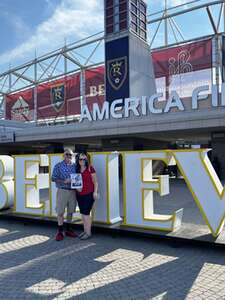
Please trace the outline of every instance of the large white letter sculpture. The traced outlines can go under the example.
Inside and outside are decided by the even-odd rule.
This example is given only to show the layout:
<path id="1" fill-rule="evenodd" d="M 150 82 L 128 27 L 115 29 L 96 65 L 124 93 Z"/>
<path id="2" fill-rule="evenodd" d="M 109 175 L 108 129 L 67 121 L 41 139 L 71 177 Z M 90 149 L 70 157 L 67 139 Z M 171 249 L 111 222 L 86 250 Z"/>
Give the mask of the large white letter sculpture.
<path id="1" fill-rule="evenodd" d="M 100 194 L 100 200 L 96 201 L 93 218 L 95 222 L 110 224 L 118 222 L 122 220 L 120 216 L 119 205 L 120 205 L 119 200 L 119 163 L 118 161 L 119 157 L 119 153 L 103 153 L 95 154 L 95 153 L 91 155 L 91 160 L 96 170 L 96 173 L 98 178 Z"/>
<path id="2" fill-rule="evenodd" d="M 15 195 L 14 212 L 18 213 L 42 216 L 44 208 L 44 203 L 40 203 L 40 194 L 39 196 L 40 189 L 49 188 L 48 174 L 39 174 L 39 166 L 44 166 L 48 165 L 47 155 L 19 155 L 14 157 L 15 161 L 14 169 L 15 179 Z"/>
<path id="3" fill-rule="evenodd" d="M 0 158 L 0 209 L 7 208 L 13 206 L 14 200 L 14 161 L 12 157 L 4 155 L 1 155 Z"/>
<path id="4" fill-rule="evenodd" d="M 170 150 L 135 152 L 122 152 L 123 160 L 123 194 L 124 218 L 123 225 L 132 227 L 161 230 L 162 231 L 171 231 L 179 227 L 181 224 L 183 209 L 176 211 L 171 215 L 154 214 L 153 196 L 153 192 L 157 192 L 162 196 L 169 193 L 169 180 L 168 176 L 158 176 L 158 178 L 153 178 L 152 166 L 152 162 L 156 160 L 163 161 L 166 165 L 177 164 L 179 169 L 183 176 L 209 228 L 214 236 L 218 236 L 223 228 L 225 219 L 225 187 L 223 187 L 208 158 L 207 153 L 210 150 Z M 42 216 L 55 217 L 56 192 L 55 183 L 51 183 L 51 176 L 53 168 L 57 162 L 62 161 L 62 154 L 54 154 L 50 155 L 23 155 L 15 156 L 13 165 L 13 158 L 9 156 L 0 155 L 0 209 L 11 207 L 14 203 L 14 212 L 31 215 Z M 105 153 L 91 153 L 91 159 L 96 171 L 99 183 L 100 193 L 100 199 L 96 201 L 93 219 L 96 222 L 111 224 L 121 221 L 120 205 L 119 162 L 119 152 Z M 49 198 L 42 199 L 40 190 L 49 188 Z M 49 174 L 45 173 L 40 174 L 39 170 L 39 166 L 49 166 Z M 80 217 L 78 213 L 74 217 Z"/>
<path id="5" fill-rule="evenodd" d="M 207 155 L 208 150 L 200 150 L 196 151 L 190 150 L 185 150 L 183 151 L 173 151 L 173 155 L 175 156 L 178 166 L 193 196 L 195 201 L 199 208 L 206 222 L 212 233 L 215 237 L 219 235 L 224 225 L 225 213 L 225 187 L 223 187 Z"/>
<path id="6" fill-rule="evenodd" d="M 165 231 L 171 231 L 180 226 L 183 213 L 183 209 L 178 210 L 172 215 L 160 215 L 154 213 L 153 198 L 153 191 L 159 192 L 161 196 L 165 195 L 169 193 L 169 182 L 168 175 L 159 177 L 158 179 L 153 179 L 152 172 L 152 160 L 159 160 L 164 161 L 168 166 L 170 163 L 170 158 L 166 151 L 150 152 L 130 153 L 124 153 L 123 156 L 123 180 L 124 198 L 123 196 L 124 204 L 124 225 L 132 227 L 140 227 L 148 229 L 153 229 Z"/>

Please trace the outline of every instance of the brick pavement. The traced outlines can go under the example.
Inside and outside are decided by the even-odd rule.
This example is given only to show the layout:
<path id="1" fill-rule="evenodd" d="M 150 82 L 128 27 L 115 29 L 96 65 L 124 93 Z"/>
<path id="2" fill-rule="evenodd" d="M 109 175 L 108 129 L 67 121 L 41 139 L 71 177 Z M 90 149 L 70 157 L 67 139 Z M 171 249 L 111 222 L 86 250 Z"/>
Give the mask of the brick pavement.
<path id="1" fill-rule="evenodd" d="M 123 299 L 158 299 L 169 299 L 173 300 L 180 299 L 225 299 L 225 253 L 214 249 L 182 246 L 174 247 L 172 245 L 147 239 L 115 236 L 97 234 L 87 241 L 66 238 L 63 242 L 54 242 L 55 228 L 50 226 L 28 224 L 24 226 L 22 222 L 0 220 L 0 299 L 8 300 L 17 299 Z"/>

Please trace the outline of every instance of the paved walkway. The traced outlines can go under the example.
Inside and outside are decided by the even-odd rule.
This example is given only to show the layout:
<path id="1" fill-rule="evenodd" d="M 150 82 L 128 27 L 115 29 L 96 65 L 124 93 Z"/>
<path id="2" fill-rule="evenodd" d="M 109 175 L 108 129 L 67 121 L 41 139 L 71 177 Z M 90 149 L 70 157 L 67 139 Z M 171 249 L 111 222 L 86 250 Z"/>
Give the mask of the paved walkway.
<path id="1" fill-rule="evenodd" d="M 24 226 L 22 222 L 0 220 L 0 299 L 8 300 L 17 299 L 101 299 L 145 299 L 169 299 L 174 300 L 179 299 L 225 299 L 225 254 L 221 251 L 204 248 L 181 246 L 175 248 L 171 245 L 149 239 L 121 237 L 113 237 L 109 235 L 97 234 L 91 239 L 87 241 L 66 238 L 62 243 L 54 241 L 55 228 L 42 225 L 34 225 L 28 224 Z"/>

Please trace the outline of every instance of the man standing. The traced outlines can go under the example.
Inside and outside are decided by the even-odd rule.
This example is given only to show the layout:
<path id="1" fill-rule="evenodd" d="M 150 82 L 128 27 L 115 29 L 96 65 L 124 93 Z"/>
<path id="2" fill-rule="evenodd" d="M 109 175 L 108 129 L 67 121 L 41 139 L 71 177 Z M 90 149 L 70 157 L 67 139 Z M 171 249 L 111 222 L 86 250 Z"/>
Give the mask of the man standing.
<path id="1" fill-rule="evenodd" d="M 64 215 L 66 207 L 67 209 L 67 221 L 65 234 L 66 236 L 75 238 L 77 235 L 73 232 L 71 228 L 72 216 L 75 211 L 77 202 L 76 199 L 76 193 L 74 189 L 71 189 L 71 174 L 75 174 L 76 172 L 75 164 L 72 162 L 73 152 L 71 149 L 65 149 L 64 154 L 64 160 L 56 164 L 53 170 L 52 177 L 52 181 L 56 183 L 57 191 L 56 204 L 56 208 L 58 223 L 58 231 L 56 235 L 56 241 L 61 241 L 64 237 L 63 231 Z"/>

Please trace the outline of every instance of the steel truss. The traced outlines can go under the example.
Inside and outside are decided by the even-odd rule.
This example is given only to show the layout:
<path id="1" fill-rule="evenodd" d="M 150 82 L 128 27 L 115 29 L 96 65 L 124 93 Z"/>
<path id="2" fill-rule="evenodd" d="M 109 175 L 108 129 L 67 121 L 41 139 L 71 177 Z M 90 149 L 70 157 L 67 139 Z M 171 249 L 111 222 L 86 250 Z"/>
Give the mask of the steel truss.
<path id="1" fill-rule="evenodd" d="M 13 93 L 33 87 L 35 92 L 37 86 L 42 83 L 51 81 L 64 76 L 77 72 L 81 72 L 81 105 L 85 100 L 85 85 L 84 70 L 95 67 L 104 63 L 104 32 L 100 32 L 87 38 L 68 45 L 64 45 L 63 47 L 45 55 L 37 57 L 33 60 L 22 65 L 8 70 L 0 75 L 0 112 L 4 111 L 4 95 Z M 219 41 L 218 36 L 225 31 L 225 0 L 212 1 L 204 4 L 196 5 L 201 1 L 195 0 L 184 5 L 193 5 L 187 9 L 183 4 L 172 8 L 167 8 L 167 0 L 165 0 L 165 9 L 148 16 L 149 20 L 148 23 L 152 34 L 152 25 L 157 26 L 150 41 L 150 46 L 154 45 L 154 42 L 159 32 L 160 26 L 164 22 L 165 36 L 164 43 L 161 47 L 166 47 L 190 41 L 186 39 L 182 31 L 181 25 L 184 26 L 189 24 L 184 24 L 178 25 L 178 21 L 174 19 L 179 16 L 199 10 L 206 11 L 208 17 L 208 21 L 213 31 L 213 35 L 208 35 Z M 176 43 L 169 43 L 168 34 L 169 29 L 171 30 Z M 212 12 L 214 7 L 219 7 L 219 14 L 216 18 Z M 216 49 L 219 51 L 221 45 L 217 45 Z M 217 61 L 218 69 L 219 67 L 219 57 Z M 35 105 L 37 105 L 36 101 L 34 96 Z M 223 24 L 222 28 L 221 30 L 221 24 Z M 216 56 L 218 57 L 218 52 Z"/>
<path id="2" fill-rule="evenodd" d="M 93 58 L 96 52 L 101 46 L 104 39 L 103 32 L 102 32 L 86 38 L 88 39 L 81 40 L 73 44 L 67 45 L 55 51 L 35 59 L 18 67 L 12 68 L 0 75 L 0 93 L 5 94 L 15 92 L 23 89 L 32 87 L 41 83 L 55 79 L 65 75 L 70 74 L 82 69 L 83 70 L 99 64 L 99 63 L 94 62 Z M 82 55 L 81 51 L 89 51 L 88 55 Z M 18 85 L 23 85 L 19 87 Z"/>
<path id="3" fill-rule="evenodd" d="M 182 43 L 186 42 L 185 36 L 182 32 L 182 26 L 185 30 L 185 26 L 189 26 L 189 23 L 182 22 L 180 25 L 178 25 L 179 21 L 174 18 L 184 15 L 187 15 L 194 12 L 199 12 L 207 14 L 208 18 L 208 21 L 211 26 L 213 34 L 217 35 L 225 31 L 225 0 L 210 1 L 200 0 L 191 1 L 187 3 L 169 8 L 167 6 L 167 0 L 163 0 L 165 1 L 165 9 L 156 13 L 148 15 L 148 23 L 150 26 L 150 32 L 153 32 L 153 35 L 150 41 L 150 46 L 154 46 L 154 42 L 159 33 L 159 29 L 164 22 L 164 42 L 163 47 L 170 45 L 168 35 L 169 29 L 170 29 L 174 38 L 175 42 L 174 44 Z M 215 16 L 213 13 L 213 9 L 219 9 L 219 14 Z M 152 31 L 152 25 L 156 25 L 156 29 Z M 196 25 L 200 21 L 196 18 Z M 201 2 L 205 2 L 207 3 L 198 4 Z M 192 23 L 193 21 L 193 13 L 192 15 Z M 186 6 L 191 6 L 187 8 Z"/>

